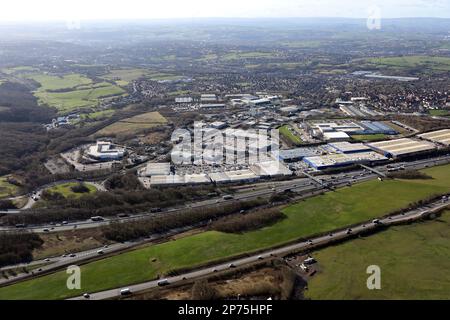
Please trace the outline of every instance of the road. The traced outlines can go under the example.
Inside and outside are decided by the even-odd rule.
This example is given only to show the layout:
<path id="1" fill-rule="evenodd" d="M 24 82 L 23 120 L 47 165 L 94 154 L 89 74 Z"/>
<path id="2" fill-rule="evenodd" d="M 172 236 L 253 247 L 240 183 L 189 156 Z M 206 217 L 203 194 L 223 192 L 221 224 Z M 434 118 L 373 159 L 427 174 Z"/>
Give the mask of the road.
<path id="1" fill-rule="evenodd" d="M 257 197 L 268 198 L 277 193 L 283 192 L 288 189 L 306 196 L 314 195 L 326 189 L 324 186 L 307 178 L 292 179 L 294 180 L 265 182 L 253 185 L 253 187 L 239 190 L 234 194 L 234 200 L 225 200 L 221 197 L 213 198 L 172 208 L 166 209 L 158 213 L 142 213 L 120 218 L 116 217 L 105 218 L 101 221 L 81 220 L 83 221 L 71 221 L 66 224 L 60 224 L 30 225 L 25 229 L 38 233 L 67 231 L 75 229 L 83 229 L 100 227 L 107 225 L 112 222 L 127 222 L 136 221 L 153 217 L 157 215 L 175 213 L 183 211 L 190 208 L 196 208 L 212 206 L 216 206 L 231 201 L 256 199 Z M 365 169 L 361 169 L 350 172 L 331 175 L 320 175 L 320 179 L 324 182 L 329 183 L 336 188 L 369 180 L 375 179 L 378 177 L 375 173 Z M 399 162 L 378 166 L 377 170 L 387 174 L 389 166 L 403 166 L 408 169 L 421 169 L 432 166 L 450 163 L 450 155 L 428 159 L 424 159 L 411 162 Z M 17 228 L 10 226 L 0 227 L 0 232 L 7 232 L 16 231 Z M 260 188 L 261 184 L 265 187 Z"/>
<path id="2" fill-rule="evenodd" d="M 170 284 L 206 276 L 232 268 L 241 266 L 274 256 L 283 256 L 293 252 L 296 252 L 308 249 L 308 250 L 348 238 L 361 233 L 378 228 L 382 225 L 387 226 L 418 219 L 432 212 L 441 210 L 450 205 L 450 201 L 444 201 L 440 200 L 422 207 L 412 210 L 408 212 L 387 217 L 376 222 L 376 220 L 367 223 L 363 223 L 350 229 L 345 228 L 325 235 L 305 240 L 301 242 L 270 250 L 247 257 L 233 260 L 205 268 L 200 269 L 177 276 L 166 278 Z M 116 298 L 121 296 L 120 291 L 123 287 L 90 294 L 90 300 L 99 300 Z M 138 292 L 158 287 L 159 280 L 156 280 L 134 285 L 128 287 L 132 293 Z M 82 295 L 69 300 L 87 300 Z"/>

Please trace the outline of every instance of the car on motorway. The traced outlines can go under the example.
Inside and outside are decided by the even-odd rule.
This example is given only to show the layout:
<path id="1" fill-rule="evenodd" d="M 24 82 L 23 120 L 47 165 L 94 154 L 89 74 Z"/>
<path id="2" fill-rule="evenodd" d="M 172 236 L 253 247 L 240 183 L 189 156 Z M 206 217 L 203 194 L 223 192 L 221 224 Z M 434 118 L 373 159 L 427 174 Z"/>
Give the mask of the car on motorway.
<path id="1" fill-rule="evenodd" d="M 215 273 L 219 271 L 217 269 L 213 269 L 213 270 L 211 271 Z"/>
<path id="2" fill-rule="evenodd" d="M 350 228 L 349 228 L 346 233 L 349 234 L 351 234 L 352 233 L 352 229 Z"/>
<path id="3" fill-rule="evenodd" d="M 171 283 L 167 280 L 169 279 L 164 279 L 157 282 L 158 286 L 166 286 L 170 284 Z"/>
<path id="4" fill-rule="evenodd" d="M 96 222 L 102 221 L 105 219 L 101 216 L 94 216 L 90 218 L 91 221 Z"/>
<path id="5" fill-rule="evenodd" d="M 86 293 L 84 293 L 83 296 L 84 298 L 89 299 L 90 298 L 90 294 Z"/>
<path id="6" fill-rule="evenodd" d="M 231 195 L 225 195 L 221 198 L 224 200 L 231 200 L 235 198 Z"/>
<path id="7" fill-rule="evenodd" d="M 44 259 L 44 261 L 49 262 L 50 260 L 51 259 L 48 258 Z"/>
<path id="8" fill-rule="evenodd" d="M 119 218 L 123 218 L 128 217 L 131 215 L 124 213 L 119 213 L 121 214 L 117 214 L 118 219 Z"/>
<path id="9" fill-rule="evenodd" d="M 160 208 L 153 208 L 149 211 L 152 213 L 155 213 L 160 212 L 163 210 Z"/>
<path id="10" fill-rule="evenodd" d="M 24 228 L 27 226 L 24 224 L 16 224 L 15 227 L 18 228 Z"/>
<path id="11" fill-rule="evenodd" d="M 375 219 L 371 222 L 374 224 L 380 224 L 380 220 L 379 219 Z"/>
<path id="12" fill-rule="evenodd" d="M 261 255 L 257 257 L 258 260 L 262 260 L 263 258 Z"/>
<path id="13" fill-rule="evenodd" d="M 49 232 L 50 230 L 46 228 L 42 230 L 44 231 L 42 232 Z"/>
<path id="14" fill-rule="evenodd" d="M 68 221 L 64 221 L 63 220 L 62 225 L 67 225 L 68 223 Z"/>
<path id="15" fill-rule="evenodd" d="M 73 253 L 68 256 L 72 258 L 77 256 L 76 255 L 76 254 Z"/>
<path id="16" fill-rule="evenodd" d="M 231 264 L 230 263 L 228 267 L 230 268 L 234 268 L 237 266 L 232 263 Z"/>
<path id="17" fill-rule="evenodd" d="M 99 250 L 98 249 L 97 254 L 102 255 L 100 254 L 104 254 L 104 251 L 103 250 Z"/>
<path id="18" fill-rule="evenodd" d="M 124 296 L 125 295 L 130 295 L 132 293 L 130 289 L 129 288 L 125 288 L 120 290 L 120 295 Z"/>

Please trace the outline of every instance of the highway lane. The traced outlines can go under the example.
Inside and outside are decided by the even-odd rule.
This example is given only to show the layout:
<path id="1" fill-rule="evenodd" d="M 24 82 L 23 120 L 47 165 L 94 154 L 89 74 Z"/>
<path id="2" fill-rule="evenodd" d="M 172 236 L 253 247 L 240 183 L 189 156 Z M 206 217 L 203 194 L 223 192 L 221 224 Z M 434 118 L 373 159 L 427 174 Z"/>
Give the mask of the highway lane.
<path id="1" fill-rule="evenodd" d="M 49 232 L 56 232 L 67 231 L 75 229 L 82 229 L 93 228 L 107 225 L 112 222 L 126 222 L 135 221 L 148 218 L 162 214 L 179 212 L 191 208 L 196 208 L 212 206 L 222 203 L 233 201 L 233 200 L 225 200 L 221 197 L 219 197 L 188 204 L 184 206 L 166 209 L 159 213 L 146 213 L 131 215 L 127 217 L 120 218 L 116 217 L 104 218 L 104 221 L 94 221 L 88 220 L 67 222 L 67 224 L 43 225 L 30 226 L 25 229 L 38 233 L 44 233 L 46 228 Z M 234 195 L 234 200 L 245 200 L 255 199 L 259 197 L 269 197 L 276 193 L 282 192 L 287 189 L 291 189 L 296 192 L 303 192 L 310 193 L 314 191 L 326 190 L 325 188 L 307 178 L 302 177 L 300 178 L 286 181 L 266 182 L 262 182 L 267 185 L 265 189 L 249 190 L 242 192 L 236 192 Z M 377 175 L 367 170 L 361 169 L 350 172 L 333 174 L 324 174 L 317 176 L 325 182 L 330 183 L 336 187 L 357 183 L 377 178 Z M 400 162 L 392 163 L 375 167 L 386 174 L 389 166 L 404 167 L 410 169 L 422 169 L 426 167 L 450 163 L 450 155 L 428 159 L 423 159 L 411 162 Z M 0 232 L 9 232 L 18 230 L 14 227 L 0 227 Z"/>
<path id="2" fill-rule="evenodd" d="M 164 278 L 171 284 L 187 280 L 190 280 L 210 275 L 222 271 L 252 263 L 275 256 L 283 256 L 295 252 L 314 249 L 314 248 L 336 242 L 367 231 L 379 228 L 382 224 L 386 226 L 418 219 L 433 211 L 438 211 L 450 205 L 448 198 L 445 202 L 441 200 L 417 209 L 412 210 L 406 213 L 395 215 L 381 219 L 375 219 L 371 222 L 365 222 L 351 228 L 346 228 L 317 237 L 308 239 L 301 242 L 285 246 L 280 248 L 264 251 L 245 258 L 233 259 L 225 263 L 221 263 L 214 266 L 203 268 L 177 276 Z M 89 293 L 89 300 L 99 300 L 116 298 L 121 296 L 120 290 L 124 288 L 122 287 L 95 293 Z M 125 287 L 133 293 L 135 293 L 158 287 L 158 283 L 163 279 L 159 279 Z M 87 300 L 82 295 L 68 300 Z"/>

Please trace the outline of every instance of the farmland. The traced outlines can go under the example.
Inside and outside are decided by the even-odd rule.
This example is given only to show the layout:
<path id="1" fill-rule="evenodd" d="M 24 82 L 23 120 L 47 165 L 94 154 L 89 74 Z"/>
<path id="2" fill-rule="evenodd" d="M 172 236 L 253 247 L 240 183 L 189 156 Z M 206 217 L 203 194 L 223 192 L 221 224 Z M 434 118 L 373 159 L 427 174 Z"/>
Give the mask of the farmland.
<path id="1" fill-rule="evenodd" d="M 396 226 L 382 233 L 365 238 L 360 238 L 335 246 L 323 249 L 313 255 L 319 263 L 320 267 L 319 273 L 311 279 L 305 295 L 312 299 L 450 299 L 450 293 L 450 231 L 450 211 L 446 211 L 441 217 L 436 220 L 405 226 Z M 375 264 L 381 268 L 381 290 L 368 290 L 366 286 L 367 276 L 366 267 Z"/>
<path id="2" fill-rule="evenodd" d="M 157 126 L 162 125 L 167 123 L 167 121 L 160 113 L 156 112 L 149 112 L 129 118 L 121 120 L 106 127 L 96 133 L 97 136 L 123 135 L 130 134 L 135 134 L 144 130 Z"/>
<path id="3" fill-rule="evenodd" d="M 104 98 L 117 96 L 125 94 L 125 91 L 119 87 L 106 82 L 95 83 L 88 77 L 78 74 L 70 74 L 61 76 L 38 73 L 28 73 L 20 76 L 36 81 L 40 86 L 33 94 L 38 98 L 39 103 L 48 105 L 57 108 L 59 113 L 64 114 L 72 112 L 78 109 L 96 107 L 100 101 Z"/>
<path id="4" fill-rule="evenodd" d="M 450 57 L 420 56 L 404 56 L 402 57 L 394 57 L 370 58 L 365 60 L 370 64 L 379 65 L 383 66 L 408 69 L 417 68 L 424 70 L 441 71 L 450 71 Z"/>
<path id="5" fill-rule="evenodd" d="M 83 280 L 83 292 L 92 292 L 153 279 L 158 275 L 165 274 L 171 270 L 201 265 L 208 262 L 279 245 L 304 237 L 374 218 L 404 207 L 415 201 L 450 191 L 450 165 L 424 170 L 435 179 L 423 180 L 401 180 L 371 181 L 362 183 L 350 188 L 344 188 L 288 206 L 283 211 L 287 218 L 271 226 L 241 234 L 227 234 L 211 231 L 132 251 L 82 266 Z M 0 289 L 0 299 L 42 299 L 61 298 L 81 294 L 80 290 L 68 291 L 65 285 L 66 277 L 65 271 L 53 274 Z"/>

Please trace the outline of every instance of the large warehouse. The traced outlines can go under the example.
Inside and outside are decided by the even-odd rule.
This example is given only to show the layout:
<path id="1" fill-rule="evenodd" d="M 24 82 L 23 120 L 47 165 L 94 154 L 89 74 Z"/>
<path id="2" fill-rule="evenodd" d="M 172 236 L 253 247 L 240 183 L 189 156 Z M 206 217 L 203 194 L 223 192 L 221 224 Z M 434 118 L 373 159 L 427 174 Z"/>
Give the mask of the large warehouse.
<path id="1" fill-rule="evenodd" d="M 419 135 L 420 138 L 442 144 L 448 146 L 450 146 L 450 129 L 445 129 L 443 130 L 435 131 L 422 134 Z"/>
<path id="2" fill-rule="evenodd" d="M 386 157 L 374 152 L 370 151 L 371 152 L 365 152 L 350 154 L 342 154 L 344 153 L 336 154 L 332 154 L 320 156 L 310 157 L 306 157 L 302 160 L 305 162 L 311 167 L 320 170 L 339 167 L 352 165 L 353 164 L 370 163 L 374 162 L 387 160 Z"/>
<path id="3" fill-rule="evenodd" d="M 429 142 L 416 140 L 408 138 L 399 139 L 384 141 L 367 144 L 370 148 L 388 157 L 393 158 L 415 154 L 421 153 L 434 150 L 436 147 L 433 143 Z"/>
<path id="4" fill-rule="evenodd" d="M 371 149 L 367 146 L 361 143 L 338 142 L 327 144 L 335 150 L 341 153 L 355 153 L 371 151 Z"/>

